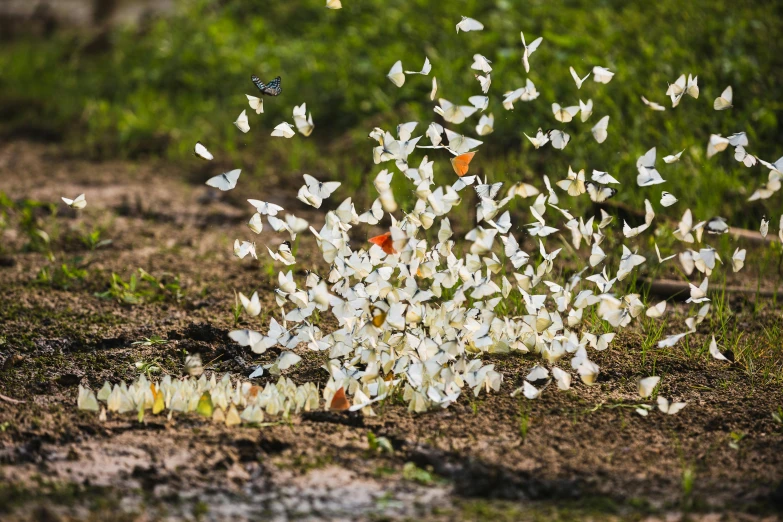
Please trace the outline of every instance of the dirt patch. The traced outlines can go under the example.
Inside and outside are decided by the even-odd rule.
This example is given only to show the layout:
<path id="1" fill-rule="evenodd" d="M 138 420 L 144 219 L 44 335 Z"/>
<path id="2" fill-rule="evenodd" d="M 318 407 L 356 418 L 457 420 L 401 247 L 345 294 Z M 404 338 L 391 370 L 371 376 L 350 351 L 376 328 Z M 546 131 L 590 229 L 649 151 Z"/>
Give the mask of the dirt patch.
<path id="1" fill-rule="evenodd" d="M 518 356 L 489 357 L 505 377 L 500 393 L 474 398 L 466 394 L 450 409 L 413 416 L 401 405 L 387 403 L 378 409 L 379 417 L 314 412 L 260 428 L 226 428 L 192 416 L 148 417 L 142 425 L 132 416 L 112 416 L 105 422 L 75 408 L 77 384 L 99 388 L 104 381 L 132 380 L 137 374 L 136 361 L 153 361 L 165 372 L 180 375 L 184 351 L 201 353 L 209 372 L 247 374 L 259 363 L 271 363 L 280 351 L 272 350 L 259 357 L 231 343 L 226 334 L 233 327 L 234 290 L 261 290 L 268 312 L 275 313 L 270 293 L 276 273 L 262 263 L 239 262 L 230 255 L 232 239 L 251 237 L 244 224 L 251 211 L 239 196 L 216 197 L 197 181 L 200 175 L 165 163 L 91 163 L 60 157 L 57 148 L 16 142 L 0 147 L 0 189 L 16 202 L 28 198 L 51 202 L 86 191 L 89 208 L 78 215 L 59 206 L 56 216 L 42 206 L 35 222 L 47 227 L 58 259 L 86 267 L 87 275 L 64 286 L 34 283 L 43 267 L 55 267 L 22 230 L 4 229 L 0 270 L 0 393 L 25 403 L 0 402 L 0 519 L 200 518 L 237 520 L 270 517 L 316 519 L 420 518 L 443 519 L 595 519 L 682 516 L 708 520 L 702 513 L 721 512 L 731 519 L 755 520 L 783 510 L 783 426 L 771 415 L 783 406 L 779 304 L 739 296 L 728 302 L 734 313 L 716 327 L 744 332 L 734 350 L 753 364 L 716 362 L 703 352 L 710 327 L 677 348 L 641 350 L 647 331 L 640 327 L 622 332 L 608 351 L 595 354 L 602 371 L 598 386 L 546 394 L 534 402 L 509 397 L 537 359 Z M 137 306 L 94 295 L 107 290 L 113 272 L 125 281 L 140 268 L 158 278 L 176 277 L 181 292 L 152 290 Z M 639 417 L 632 406 L 638 402 L 635 379 L 655 373 L 664 377 L 663 395 L 689 402 L 681 415 Z M 296 382 L 325 382 L 324 356 L 299 348 L 303 361 L 289 376 Z M 80 239 L 99 223 L 110 245 L 92 250 Z M 393 454 L 370 448 L 368 432 L 391 441 Z M 249 197 L 275 198 L 248 179 Z M 312 246 L 302 241 L 298 266 L 307 266 Z M 255 240 L 259 245 L 280 243 L 281 239 L 265 232 Z M 132 344 L 155 335 L 169 343 L 149 346 Z M 315 216 L 289 202 L 294 213 L 315 221 Z M 244 324 L 261 329 L 263 322 L 254 320 Z"/>

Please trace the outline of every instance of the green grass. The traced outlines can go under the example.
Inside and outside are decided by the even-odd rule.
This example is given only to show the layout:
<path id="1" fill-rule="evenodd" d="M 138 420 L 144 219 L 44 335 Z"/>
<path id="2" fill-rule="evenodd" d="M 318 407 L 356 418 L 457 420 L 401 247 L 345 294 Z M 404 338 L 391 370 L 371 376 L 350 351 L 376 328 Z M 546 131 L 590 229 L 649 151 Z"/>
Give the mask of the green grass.
<path id="1" fill-rule="evenodd" d="M 683 201 L 672 210 L 677 213 L 689 204 L 699 219 L 721 214 L 749 226 L 780 206 L 780 196 L 746 207 L 747 190 L 766 179 L 766 171 L 744 168 L 734 161 L 730 151 L 706 161 L 705 144 L 710 133 L 748 132 L 752 152 L 768 160 L 778 159 L 780 138 L 778 87 L 783 81 L 783 70 L 777 65 L 782 45 L 772 35 L 783 33 L 783 22 L 773 3 L 712 1 L 631 3 L 618 0 L 513 3 L 508 0 L 445 2 L 426 0 L 346 2 L 345 9 L 330 12 L 319 3 L 186 0 L 172 18 L 108 34 L 108 45 L 99 45 L 96 34 L 61 34 L 48 41 L 15 41 L 0 49 L 0 108 L 4 116 L 0 132 L 52 132 L 65 138 L 74 151 L 95 156 L 163 155 L 180 159 L 189 157 L 194 141 L 203 140 L 224 164 L 237 164 L 273 183 L 293 173 L 309 172 L 344 180 L 341 196 L 353 195 L 364 205 L 371 201 L 369 174 L 380 169 L 372 165 L 367 134 L 374 125 L 390 129 L 405 121 L 436 121 L 428 96 L 432 79 L 412 75 L 401 90 L 384 78 L 391 65 L 400 58 L 406 69 L 419 69 L 426 54 L 431 59 L 442 97 L 461 103 L 479 90 L 470 67 L 473 53 L 484 53 L 493 63 L 490 109 L 496 116 L 496 132 L 486 139 L 474 163 L 476 172 L 500 180 L 536 180 L 545 172 L 557 179 L 565 176 L 568 165 L 609 171 L 625 183 L 616 200 L 639 207 L 645 196 L 634 185 L 636 157 L 657 144 L 660 156 L 685 149 L 681 162 L 661 169 L 669 190 Z M 542 35 L 545 41 L 533 57 L 530 74 L 542 96 L 507 113 L 500 105 L 502 92 L 524 85 L 526 75 L 521 65 L 520 29 L 531 38 Z M 251 115 L 251 133 L 243 136 L 232 124 L 254 89 L 248 78 L 252 72 L 264 78 L 283 76 L 283 95 L 266 101 L 263 116 Z M 661 113 L 648 110 L 639 100 L 640 94 L 664 104 L 667 83 L 688 72 L 699 75 L 701 98 L 684 100 L 678 108 Z M 313 113 L 317 129 L 310 139 L 281 140 L 268 137 L 272 127 L 284 119 L 290 121 L 292 106 L 304 102 Z M 550 103 L 576 104 L 579 99 L 594 99 L 594 116 L 585 124 L 554 125 Z M 547 147 L 536 152 L 521 134 L 564 126 L 573 140 L 562 153 Z M 589 80 L 578 92 L 567 70 L 571 64 L 583 75 L 594 65 L 604 65 L 618 73 L 605 87 Z M 712 100 L 730 83 L 735 89 L 735 107 L 722 113 L 712 110 Z M 608 141 L 599 147 L 588 129 L 605 113 L 611 116 Z M 457 34 L 454 27 L 461 15 L 477 17 L 487 26 L 484 32 Z M 437 160 L 437 181 L 452 177 L 444 151 L 429 151 Z M 454 130 L 473 133 L 474 117 Z"/>

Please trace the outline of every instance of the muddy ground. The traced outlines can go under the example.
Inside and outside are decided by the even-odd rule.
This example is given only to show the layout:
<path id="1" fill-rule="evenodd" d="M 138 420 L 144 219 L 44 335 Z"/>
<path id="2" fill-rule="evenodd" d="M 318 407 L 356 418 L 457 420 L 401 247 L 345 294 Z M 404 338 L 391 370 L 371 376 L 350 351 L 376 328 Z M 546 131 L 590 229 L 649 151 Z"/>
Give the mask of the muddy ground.
<path id="1" fill-rule="evenodd" d="M 288 423 L 230 429 L 192 415 L 146 418 L 142 425 L 132 416 L 110 416 L 106 422 L 76 408 L 77 384 L 99 388 L 104 381 L 133 380 L 137 361 L 154 361 L 165 372 L 180 376 L 185 352 L 200 352 L 209 372 L 247 374 L 259 363 L 275 359 L 275 349 L 259 357 L 231 343 L 226 333 L 234 327 L 234 290 L 259 289 L 272 307 L 269 263 L 236 260 L 231 254 L 233 238 L 251 236 L 244 224 L 251 212 L 241 196 L 275 200 L 316 223 L 319 218 L 298 206 L 292 189 L 282 194 L 266 194 L 261 180 L 241 179 L 243 191 L 216 196 L 202 185 L 212 170 L 194 161 L 183 166 L 163 162 L 91 163 L 64 156 L 56 146 L 15 142 L 0 145 L 0 189 L 21 209 L 24 198 L 57 203 L 61 197 L 87 192 L 88 209 L 78 214 L 58 203 L 55 217 L 44 207 L 29 210 L 33 223 L 49 232 L 55 262 L 48 261 L 41 242 L 16 224 L 0 231 L 0 456 L 0 520 L 304 519 L 567 520 L 777 520 L 783 506 L 783 424 L 771 415 L 783 406 L 780 304 L 739 296 L 728 299 L 732 312 L 723 327 L 740 333 L 735 350 L 745 353 L 742 364 L 716 361 L 703 352 L 709 320 L 688 345 L 640 353 L 647 332 L 637 327 L 624 332 L 595 360 L 602 368 L 598 387 L 577 386 L 565 393 L 546 393 L 537 401 L 509 397 L 537 359 L 515 355 L 489 357 L 505 376 L 501 392 L 473 399 L 464 394 L 456 405 L 444 411 L 412 415 L 402 405 L 385 404 L 374 419 L 322 411 L 295 417 Z M 168 283 L 178 278 L 179 290 L 148 290 L 142 303 L 131 305 L 94 295 L 107 290 L 113 272 L 126 281 L 139 267 Z M 690 403 L 679 415 L 639 417 L 631 406 L 639 402 L 635 379 L 652 374 L 663 375 L 662 395 Z M 297 382 L 326 381 L 322 356 L 296 349 L 305 359 L 289 376 Z M 86 270 L 84 278 L 60 276 L 56 283 L 35 282 L 44 266 L 54 275 L 62 264 Z M 390 439 L 393 454 L 369 448 L 368 433 Z M 85 236 L 97 227 L 111 244 L 91 250 Z M 259 252 L 283 239 L 264 232 L 257 240 Z M 169 340 L 166 345 L 140 346 L 131 343 L 154 335 Z M 308 266 L 308 245 L 301 244 L 299 271 Z M 260 320 L 244 324 L 261 329 Z"/>

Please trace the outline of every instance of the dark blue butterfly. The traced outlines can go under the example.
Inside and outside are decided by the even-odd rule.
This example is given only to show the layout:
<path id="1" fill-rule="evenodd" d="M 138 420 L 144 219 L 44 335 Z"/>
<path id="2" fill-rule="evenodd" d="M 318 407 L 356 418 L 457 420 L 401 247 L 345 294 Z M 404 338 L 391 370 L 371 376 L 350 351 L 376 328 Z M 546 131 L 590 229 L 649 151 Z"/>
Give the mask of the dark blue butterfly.
<path id="1" fill-rule="evenodd" d="M 262 94 L 267 95 L 273 96 L 277 96 L 282 92 L 281 85 L 281 77 L 278 76 L 267 84 L 264 84 L 256 75 L 252 75 L 251 79 L 256 86 Z"/>

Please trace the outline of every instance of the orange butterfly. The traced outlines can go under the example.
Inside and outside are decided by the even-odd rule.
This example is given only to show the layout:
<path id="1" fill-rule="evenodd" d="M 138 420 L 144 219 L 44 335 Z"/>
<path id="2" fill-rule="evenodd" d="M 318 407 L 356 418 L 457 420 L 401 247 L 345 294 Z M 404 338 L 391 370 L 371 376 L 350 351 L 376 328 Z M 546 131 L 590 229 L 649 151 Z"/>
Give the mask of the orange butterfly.
<path id="1" fill-rule="evenodd" d="M 393 246 L 393 241 L 391 237 L 391 232 L 386 232 L 384 234 L 370 238 L 368 241 L 381 247 L 385 253 L 389 255 L 397 253 Z"/>
<path id="2" fill-rule="evenodd" d="M 451 161 L 454 170 L 457 175 L 461 177 L 468 173 L 469 165 L 475 154 L 475 152 L 468 152 L 455 157 Z"/>
<path id="3" fill-rule="evenodd" d="M 336 391 L 332 398 L 329 409 L 332 411 L 344 411 L 348 410 L 351 406 L 350 402 L 347 398 L 343 387 L 342 387 Z"/>

